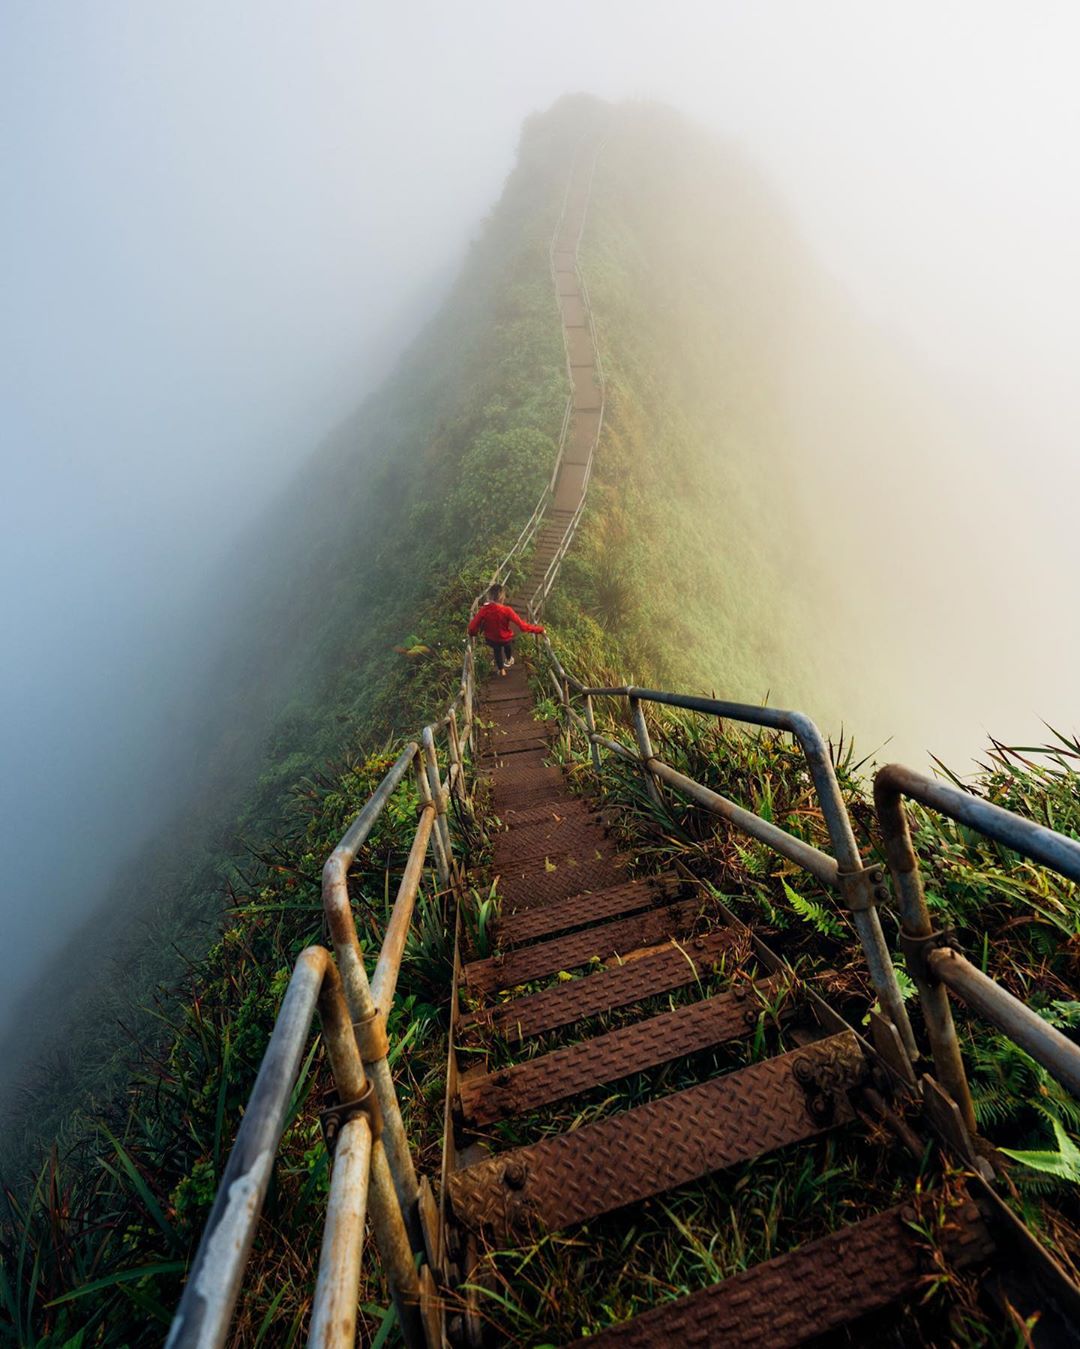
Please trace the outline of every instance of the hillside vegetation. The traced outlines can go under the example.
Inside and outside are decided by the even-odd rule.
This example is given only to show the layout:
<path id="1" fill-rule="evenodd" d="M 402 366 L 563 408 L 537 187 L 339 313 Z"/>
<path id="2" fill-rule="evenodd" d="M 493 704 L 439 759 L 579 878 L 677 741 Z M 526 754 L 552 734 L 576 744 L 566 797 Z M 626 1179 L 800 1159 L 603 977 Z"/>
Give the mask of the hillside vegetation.
<path id="1" fill-rule="evenodd" d="M 472 250 L 450 300 L 389 381 L 328 444 L 242 552 L 254 576 L 234 638 L 208 676 L 204 790 L 177 821 L 168 845 L 117 884 L 114 918 L 79 935 L 63 1036 L 29 1042 L 39 1062 L 13 1101 L 0 1303 L 14 1342 L 92 1345 L 156 1343 L 173 1309 L 297 951 L 321 934 L 320 865 L 387 765 L 394 741 L 420 725 L 456 678 L 469 600 L 529 515 L 554 456 L 567 385 L 547 253 L 575 144 L 600 109 L 591 99 L 569 99 L 524 126 L 518 165 Z M 776 406 L 791 275 L 809 263 L 767 190 L 738 158 L 659 108 L 633 107 L 612 112 L 582 248 L 608 380 L 608 412 L 584 522 L 545 617 L 569 666 L 607 683 L 633 679 L 757 701 L 771 689 L 814 712 L 817 675 L 809 616 L 785 596 L 807 532 L 789 488 Z M 920 818 L 920 842 L 934 859 L 935 895 L 968 936 L 990 922 L 989 967 L 1067 1026 L 1074 1024 L 1079 907 L 1073 893 L 996 854 L 987 864 L 967 838 Z M 237 1344 L 295 1344 L 305 1325 L 328 1177 L 314 1112 L 327 1085 L 316 1053 L 303 1071 L 239 1317 Z M 405 1107 L 423 1171 L 438 1171 L 450 955 L 444 899 L 424 888 L 390 1029 Z M 780 750 L 717 729 L 685 749 L 658 739 L 675 763 L 812 834 L 802 788 Z M 1019 1146 L 1052 1142 L 1051 1118 L 1071 1132 L 1079 1122 L 1030 1065 L 990 1044 L 980 1071 L 980 1109 Z M 1001 754 L 981 786 L 998 800 L 1074 831 L 1080 819 L 1073 745 L 1046 769 Z M 413 824 L 412 802 L 402 795 L 359 856 L 352 882 L 362 931 L 379 932 Z M 743 860 L 758 918 L 777 931 L 806 932 L 822 960 L 845 973 L 855 968 L 843 931 L 785 908 L 782 881 L 751 853 Z M 639 844 L 716 862 L 723 842 L 685 816 L 645 821 Z M 387 1299 L 373 1268 L 363 1294 L 366 1334 L 379 1336 Z M 1059 1248 L 1067 1251 L 1074 1214 L 1067 1196 L 1052 1211 Z M 642 795 L 616 773 L 607 787 L 638 808 Z M 867 828 L 853 763 L 844 781 Z M 992 881 L 1005 897 L 989 912 L 978 897 Z M 27 1025 L 39 1020 L 55 992 L 26 1006 Z M 1024 1090 L 1042 1094 L 1031 1109 L 1014 1104 Z"/>

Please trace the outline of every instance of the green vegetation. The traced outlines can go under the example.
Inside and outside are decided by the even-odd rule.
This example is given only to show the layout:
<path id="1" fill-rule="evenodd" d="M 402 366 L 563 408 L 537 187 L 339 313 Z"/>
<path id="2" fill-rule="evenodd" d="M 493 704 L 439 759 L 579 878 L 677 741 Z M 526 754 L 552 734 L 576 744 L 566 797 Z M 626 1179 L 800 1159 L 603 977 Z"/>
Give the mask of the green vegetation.
<path id="1" fill-rule="evenodd" d="M 546 256 L 573 145 L 592 103 L 568 99 L 524 128 L 520 160 L 448 303 L 385 386 L 327 445 L 243 556 L 260 577 L 244 595 L 244 620 L 213 674 L 202 791 L 177 817 L 166 848 L 147 853 L 117 888 L 114 921 L 81 933 L 47 994 L 26 1009 L 29 1026 L 66 985 L 63 1036 L 24 1038 L 19 1054 L 38 1063 L 9 1112 L 7 1215 L 0 1231 L 0 1335 L 9 1342 L 85 1346 L 158 1342 L 206 1214 L 296 953 L 320 934 L 319 874 L 322 862 L 383 771 L 402 732 L 418 728 L 456 680 L 468 602 L 530 512 L 553 458 L 567 384 Z M 734 159 L 659 109 L 620 112 L 601 160 L 583 248 L 609 382 L 607 427 L 583 524 L 545 618 L 569 667 L 599 683 L 650 682 L 756 700 L 774 686 L 813 709 L 814 677 L 806 620 L 782 600 L 796 540 L 772 522 L 787 519 L 771 361 L 784 337 L 777 270 L 798 257 L 762 187 Z M 643 1297 L 673 1296 L 808 1240 L 917 1188 L 928 1234 L 948 1209 L 951 1179 L 930 1181 L 915 1161 L 887 1169 L 852 1133 L 817 1144 L 796 1167 L 776 1156 L 689 1189 L 625 1227 L 620 1218 L 491 1258 L 483 1283 L 486 1308 L 512 1339 L 533 1340 L 540 1324 L 575 1334 L 634 1312 Z M 609 760 L 602 781 L 644 870 L 688 865 L 857 1023 L 872 1002 L 848 922 L 810 880 L 671 797 L 658 813 L 633 772 Z M 1072 887 L 918 810 L 916 838 L 933 905 L 988 971 L 1066 1030 L 1080 1025 L 1080 903 Z M 1020 1050 L 963 1020 L 981 1126 L 1013 1159 L 1014 1202 L 1073 1270 L 1080 1259 L 1076 1106 Z M 239 1315 L 236 1344 L 295 1344 L 302 1334 L 315 1265 L 327 1168 L 314 1117 L 328 1081 L 315 1047 L 303 1071 Z M 425 1172 L 437 1173 L 449 989 L 446 911 L 429 879 L 420 898 L 391 1034 L 406 1117 Z M 800 757 L 783 738 L 671 715 L 654 719 L 656 751 L 671 764 L 820 845 L 824 834 Z M 1080 834 L 1080 745 L 1063 739 L 1050 755 L 995 747 L 975 790 L 1058 829 Z M 406 792 L 371 837 L 351 876 L 361 935 L 380 933 L 414 819 Z M 858 765 L 844 743 L 835 756 L 864 849 L 878 849 Z M 780 1000 L 746 1043 L 719 1050 L 714 1068 L 747 1061 L 785 1043 Z M 365 1335 L 379 1337 L 386 1297 L 371 1260 L 363 1293 Z M 937 1342 L 980 1343 L 968 1292 L 953 1283 L 962 1307 Z M 481 892 L 470 917 L 476 951 L 486 952 L 496 900 Z M 641 1083 L 590 1102 L 591 1118 L 626 1104 Z M 577 743 L 567 768 L 582 785 L 592 776 Z M 597 1237 L 617 1243 L 622 1264 L 601 1263 Z M 529 1127 L 567 1127 L 558 1110 Z"/>

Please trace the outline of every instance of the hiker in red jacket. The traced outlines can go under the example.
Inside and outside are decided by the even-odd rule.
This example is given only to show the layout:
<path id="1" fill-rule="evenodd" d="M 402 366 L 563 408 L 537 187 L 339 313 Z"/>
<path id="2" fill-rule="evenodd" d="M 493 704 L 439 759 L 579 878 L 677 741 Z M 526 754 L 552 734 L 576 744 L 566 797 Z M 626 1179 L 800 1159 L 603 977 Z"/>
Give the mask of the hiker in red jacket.
<path id="1" fill-rule="evenodd" d="M 487 603 L 481 606 L 469 624 L 468 631 L 470 636 L 475 636 L 482 630 L 486 640 L 492 650 L 495 667 L 499 676 L 505 677 L 507 669 L 514 664 L 512 645 L 514 635 L 511 626 L 516 625 L 522 632 L 543 634 L 545 630 L 542 625 L 535 625 L 521 619 L 513 608 L 501 602 L 504 594 L 504 586 L 496 584 L 489 587 Z"/>

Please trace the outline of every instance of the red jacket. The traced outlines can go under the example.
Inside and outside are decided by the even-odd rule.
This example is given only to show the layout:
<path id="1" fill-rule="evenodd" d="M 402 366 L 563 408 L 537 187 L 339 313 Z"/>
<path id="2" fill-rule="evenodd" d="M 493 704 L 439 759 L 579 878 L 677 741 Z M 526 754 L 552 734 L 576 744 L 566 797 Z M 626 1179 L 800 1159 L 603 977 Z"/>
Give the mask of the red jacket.
<path id="1" fill-rule="evenodd" d="M 482 628 L 486 641 L 502 643 L 510 642 L 514 635 L 510 625 L 514 623 L 522 632 L 543 634 L 545 630 L 542 625 L 535 625 L 521 619 L 510 606 L 497 603 L 485 603 L 477 612 L 469 624 L 468 630 L 469 636 L 475 636 Z"/>

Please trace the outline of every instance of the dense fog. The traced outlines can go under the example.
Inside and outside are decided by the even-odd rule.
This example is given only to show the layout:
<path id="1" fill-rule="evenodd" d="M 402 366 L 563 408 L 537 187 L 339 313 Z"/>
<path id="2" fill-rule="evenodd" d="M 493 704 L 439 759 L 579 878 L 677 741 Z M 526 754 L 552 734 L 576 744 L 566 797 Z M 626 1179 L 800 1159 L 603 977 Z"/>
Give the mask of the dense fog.
<path id="1" fill-rule="evenodd" d="M 938 752 L 962 769 L 989 732 L 1028 741 L 1041 736 L 1040 716 L 1068 731 L 1075 726 L 1077 437 L 1080 401 L 1072 366 L 1080 322 L 1080 187 L 1073 169 L 1080 96 L 1070 65 L 1080 25 L 1071 6 L 655 3 L 419 3 L 396 8 L 324 3 L 11 3 L 0 18 L 0 138 L 6 206 L 0 222 L 4 626 L 2 807 L 9 840 L 0 905 L 0 1016 L 75 918 L 92 910 L 115 867 L 191 783 L 184 759 L 196 729 L 184 695 L 212 659 L 222 560 L 316 445 L 381 376 L 436 302 L 512 163 L 520 120 L 568 91 L 667 101 L 730 140 L 769 180 L 854 317 L 838 330 L 807 305 L 792 335 L 785 421 L 804 466 L 803 501 L 819 528 L 814 572 L 824 660 L 819 720 L 834 729 L 843 716 L 868 749 L 892 734 L 908 759 Z M 879 357 L 866 369 L 865 334 Z"/>

